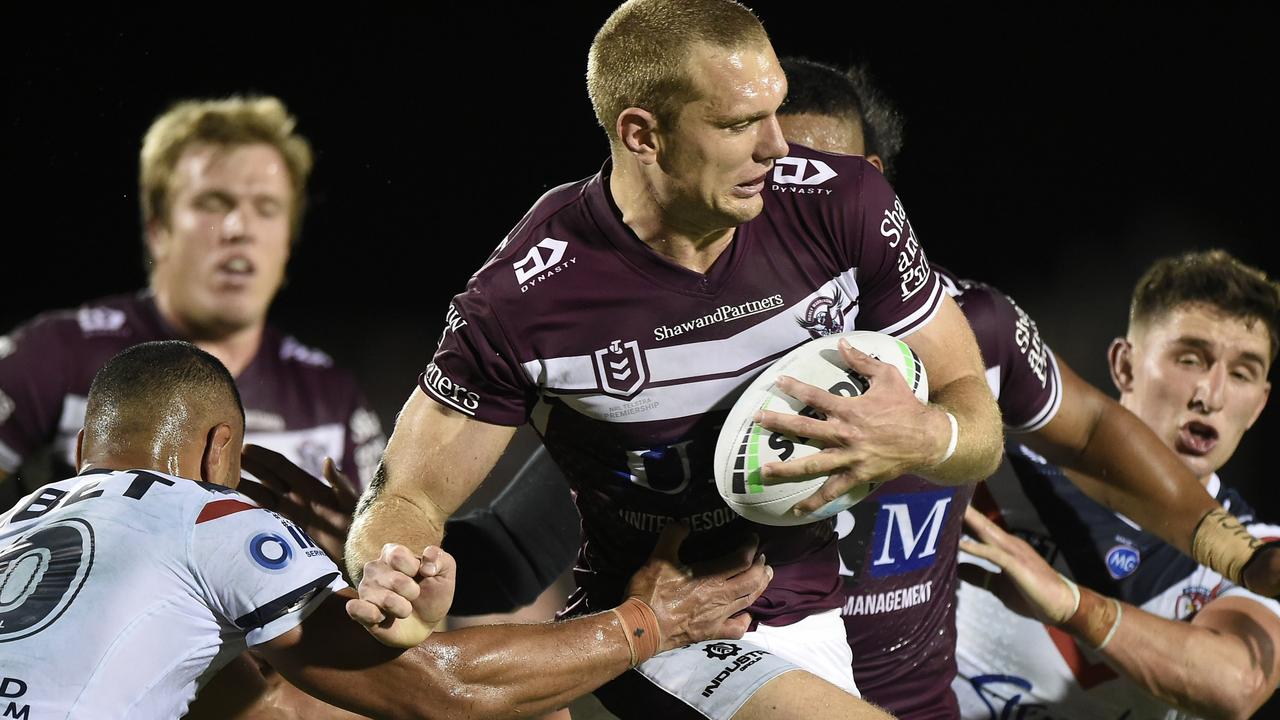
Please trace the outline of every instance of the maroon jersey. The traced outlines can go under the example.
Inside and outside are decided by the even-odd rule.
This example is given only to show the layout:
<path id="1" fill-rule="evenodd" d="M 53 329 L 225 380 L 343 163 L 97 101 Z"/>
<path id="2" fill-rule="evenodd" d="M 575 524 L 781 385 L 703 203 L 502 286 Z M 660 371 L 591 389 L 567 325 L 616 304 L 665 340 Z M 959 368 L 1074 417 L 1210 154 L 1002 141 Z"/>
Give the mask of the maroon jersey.
<path id="1" fill-rule="evenodd" d="M 900 717 L 913 720 L 959 718 L 959 710 L 949 685 L 956 673 L 955 595 L 958 540 L 962 532 L 963 514 L 973 494 L 973 486 L 941 487 L 910 474 L 884 484 L 862 502 L 836 517 L 845 599 L 842 611 L 852 652 L 854 678 L 865 697 Z M 990 286 L 957 279 L 935 266 L 946 290 L 957 301 L 973 329 L 984 360 L 987 381 L 996 396 L 1008 430 L 1026 432 L 1043 427 L 1056 413 L 1062 395 L 1058 373 L 1052 353 L 1040 338 L 1035 324 L 1011 299 Z"/>
<path id="2" fill-rule="evenodd" d="M 813 337 L 857 328 L 904 336 L 930 321 L 940 306 L 944 291 L 927 263 L 900 202 L 878 172 L 860 158 L 827 154 L 793 145 L 791 156 L 778 161 L 764 192 L 763 214 L 736 229 L 734 240 L 705 274 L 695 273 L 654 253 L 624 224 L 608 190 L 609 165 L 593 177 L 552 190 L 535 205 L 449 307 L 439 349 L 418 382 L 437 401 L 484 422 L 514 426 L 530 420 L 575 491 L 584 532 L 571 611 L 595 611 L 616 605 L 628 576 L 644 562 L 663 526 L 676 518 L 687 519 L 694 533 L 683 549 L 687 563 L 727 551 L 747 532 L 757 532 L 776 575 L 751 612 L 758 620 L 781 625 L 841 603 L 835 536 L 830 521 L 790 529 L 752 525 L 723 504 L 713 481 L 712 456 L 719 428 L 740 391 L 770 362 Z"/>
<path id="3" fill-rule="evenodd" d="M 123 349 L 142 342 L 180 338 L 179 334 L 162 319 L 149 292 L 95 300 L 77 309 L 44 313 L 0 340 L 0 469 L 12 473 L 38 449 L 52 446 L 54 463 L 65 471 L 74 463 L 75 437 L 83 423 L 87 393 L 94 376 L 103 364 Z M 331 456 L 348 476 L 363 487 L 372 476 L 385 442 L 378 417 L 369 407 L 351 375 L 335 367 L 329 357 L 268 326 L 256 355 L 236 380 L 246 411 L 246 440 L 275 450 L 319 477 L 324 456 Z"/>

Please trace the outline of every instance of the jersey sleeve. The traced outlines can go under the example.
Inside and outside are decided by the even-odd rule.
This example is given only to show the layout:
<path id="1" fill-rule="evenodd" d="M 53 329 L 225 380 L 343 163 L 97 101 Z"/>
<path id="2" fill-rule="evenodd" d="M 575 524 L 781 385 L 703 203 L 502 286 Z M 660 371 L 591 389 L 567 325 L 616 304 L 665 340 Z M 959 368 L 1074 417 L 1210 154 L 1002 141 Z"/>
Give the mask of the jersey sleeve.
<path id="1" fill-rule="evenodd" d="M 67 384 L 65 363 L 66 345 L 60 338 L 58 321 L 47 317 L 37 319 L 0 338 L 0 470 L 13 474 L 30 453 L 49 442 L 57 429 Z"/>
<path id="2" fill-rule="evenodd" d="M 1008 296 L 993 287 L 967 281 L 960 281 L 957 300 L 975 334 L 988 374 L 988 381 L 997 400 L 1007 429 L 1013 432 L 1030 432 L 1041 428 L 1053 418 L 1060 407 L 1062 391 L 1059 373 L 1053 353 L 1042 339 L 1034 320 Z"/>
<path id="3" fill-rule="evenodd" d="M 347 586 L 338 569 L 322 550 L 299 528 L 283 517 L 260 508 L 239 495 L 223 495 L 207 501 L 194 521 L 188 550 L 192 570 L 212 610 L 230 626 L 243 633 L 249 647 L 264 643 L 297 626 L 330 594 Z"/>
<path id="4" fill-rule="evenodd" d="M 532 384 L 515 362 L 498 317 L 478 286 L 478 280 L 473 278 L 468 290 L 453 299 L 446 315 L 446 322 L 433 360 L 419 377 L 419 385 L 432 399 L 473 418 L 492 424 L 518 426 L 525 422 L 535 397 Z"/>
<path id="5" fill-rule="evenodd" d="M 901 202 L 888 182 L 871 165 L 863 163 L 861 190 L 856 205 L 842 207 L 845 240 L 853 245 L 847 248 L 856 267 L 856 281 L 859 291 L 858 325 L 860 329 L 877 331 L 902 338 L 924 326 L 935 316 L 943 300 L 942 288 L 937 275 L 933 273 Z"/>

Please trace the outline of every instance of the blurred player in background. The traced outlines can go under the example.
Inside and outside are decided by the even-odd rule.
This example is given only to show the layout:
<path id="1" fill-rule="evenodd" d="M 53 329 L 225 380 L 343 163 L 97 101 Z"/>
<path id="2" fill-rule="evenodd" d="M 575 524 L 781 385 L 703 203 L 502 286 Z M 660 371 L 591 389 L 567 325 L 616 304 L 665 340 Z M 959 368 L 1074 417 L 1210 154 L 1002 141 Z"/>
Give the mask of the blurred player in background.
<path id="1" fill-rule="evenodd" d="M 1010 444 L 1010 456 L 1019 484 L 993 486 L 994 496 L 974 503 L 996 521 L 970 510 L 969 524 L 978 541 L 961 543 L 964 549 L 1004 569 L 996 576 L 967 564 L 961 572 L 974 585 L 962 585 L 958 612 L 960 677 L 954 683 L 966 718 L 1001 718 L 1030 713 L 1063 719 L 1166 718 L 1170 706 L 1203 717 L 1248 718 L 1269 698 L 1280 680 L 1280 605 L 1189 559 L 1127 518 L 1091 501 L 1071 482 L 1077 478 L 1022 444 Z M 1109 352 L 1110 370 L 1122 404 L 1143 420 L 1192 471 L 1207 493 L 1240 518 L 1255 537 L 1280 539 L 1280 526 L 1257 520 L 1247 502 L 1216 475 L 1264 409 L 1271 389 L 1267 378 L 1280 344 L 1280 284 L 1218 249 L 1156 261 L 1134 289 L 1127 335 L 1114 341 Z"/>
<path id="2" fill-rule="evenodd" d="M 82 425 L 88 384 L 103 362 L 124 348 L 143 341 L 173 338 L 187 339 L 220 359 L 236 378 L 246 405 L 248 441 L 272 448 L 317 476 L 338 477 L 323 461 L 331 457 L 357 493 L 369 479 L 385 442 L 378 417 L 369 407 L 351 374 L 336 367 L 325 353 L 305 346 L 267 323 L 268 308 L 285 280 L 286 263 L 300 234 L 313 153 L 307 141 L 295 132 L 295 120 L 276 97 L 181 101 L 157 118 L 146 133 L 140 155 L 140 194 L 149 285 L 144 291 L 91 301 L 76 309 L 44 313 L 0 339 L 0 479 L 22 470 L 28 489 L 64 473 L 71 466 L 75 435 Z M 51 449 L 53 469 L 26 464 L 43 449 Z"/>

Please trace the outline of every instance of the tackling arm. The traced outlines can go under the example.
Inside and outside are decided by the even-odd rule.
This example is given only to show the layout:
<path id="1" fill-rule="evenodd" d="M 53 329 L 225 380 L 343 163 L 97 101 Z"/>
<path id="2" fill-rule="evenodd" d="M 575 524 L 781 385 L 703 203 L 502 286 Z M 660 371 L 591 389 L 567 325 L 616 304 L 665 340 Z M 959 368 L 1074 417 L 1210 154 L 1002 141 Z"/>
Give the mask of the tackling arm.
<path id="1" fill-rule="evenodd" d="M 440 544 L 447 519 L 483 481 L 514 434 L 516 428 L 489 424 L 474 420 L 431 399 L 416 388 L 400 413 L 375 477 L 359 502 L 346 545 L 346 564 L 353 581 L 359 583 L 365 563 L 377 557 L 383 545 L 392 542 L 419 549 Z"/>

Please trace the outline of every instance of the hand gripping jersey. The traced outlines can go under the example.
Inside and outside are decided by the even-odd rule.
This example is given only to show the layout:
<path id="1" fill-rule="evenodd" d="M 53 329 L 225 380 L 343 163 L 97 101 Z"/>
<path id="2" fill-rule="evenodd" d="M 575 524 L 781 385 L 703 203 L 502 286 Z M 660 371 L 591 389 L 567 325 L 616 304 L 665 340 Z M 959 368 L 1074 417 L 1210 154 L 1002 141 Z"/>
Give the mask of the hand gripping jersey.
<path id="1" fill-rule="evenodd" d="M 950 685 L 956 673 L 955 654 L 956 641 L 955 604 L 957 543 L 963 529 L 963 514 L 973 494 L 973 486 L 942 487 L 910 474 L 884 484 L 862 502 L 836 517 L 844 595 L 842 612 L 853 657 L 853 675 L 864 697 L 901 718 L 913 720 L 956 718 L 959 712 Z M 1034 431 L 1050 421 L 1060 405 L 1061 391 L 1056 361 L 1029 316 L 1009 298 L 990 286 L 959 279 L 934 265 L 946 291 L 957 301 L 974 331 L 983 357 L 987 381 L 998 401 L 1007 429 L 1014 432 Z"/>
<path id="2" fill-rule="evenodd" d="M 5 690 L 2 700 L 8 714 L 42 720 L 58 718 L 173 718 L 183 714 L 202 683 L 246 647 L 266 642 L 295 627 L 330 593 L 346 586 L 337 568 L 308 537 L 284 518 L 261 509 L 234 491 L 154 471 L 93 471 L 38 489 L 0 518 L 0 674 Z"/>
<path id="3" fill-rule="evenodd" d="M 29 488 L 73 473 L 74 438 L 83 424 L 87 392 L 95 373 L 106 361 L 124 349 L 140 342 L 180 338 L 179 334 L 163 321 L 149 292 L 96 300 L 76 310 L 45 313 L 0 339 L 0 469 L 12 474 L 38 450 L 52 445 L 54 468 L 34 469 Z M 236 380 L 246 411 L 246 441 L 274 449 L 319 478 L 323 459 L 328 454 L 361 489 L 371 478 L 386 442 L 377 416 L 368 406 L 353 378 L 322 352 L 304 346 L 268 326 L 257 354 Z"/>
<path id="4" fill-rule="evenodd" d="M 1189 620 L 1207 603 L 1222 596 L 1248 597 L 1280 616 L 1280 605 L 1237 586 L 1141 529 L 1128 519 L 1090 500 L 1058 469 L 1024 446 L 1011 443 L 1007 451 L 1018 482 L 991 485 L 991 496 L 979 496 L 974 503 L 990 510 L 997 502 L 1002 522 L 1009 530 L 1029 541 L 1058 571 L 1095 590 L 1171 620 Z M 1111 669 L 1097 653 L 1084 649 L 1067 633 L 1011 613 L 988 592 L 962 583 L 958 601 L 958 675 L 954 685 L 965 719 L 1031 717 L 1058 720 L 1160 720 L 1184 717 Z M 1228 511 L 1234 513 L 1254 536 L 1280 538 L 1280 527 L 1255 521 L 1253 510 L 1214 474 L 1207 489 Z"/>
<path id="5" fill-rule="evenodd" d="M 835 539 L 830 522 L 788 529 L 752 525 L 724 505 L 714 486 L 710 464 L 718 430 L 739 391 L 770 362 L 807 339 L 834 332 L 868 328 L 903 337 L 930 321 L 941 304 L 942 290 L 893 191 L 874 168 L 860 158 L 826 154 L 795 146 L 768 176 L 762 215 L 736 229 L 733 241 L 705 275 L 690 271 L 654 253 L 624 224 L 608 190 L 609 166 L 593 177 L 552 190 L 535 205 L 449 307 L 439 349 L 418 382 L 438 402 L 484 422 L 514 426 L 530 420 L 575 491 L 585 536 L 576 572 L 580 588 L 571 601 L 573 612 L 605 610 L 618 602 L 627 577 L 644 562 L 663 526 L 677 517 L 689 520 L 693 533 L 683 548 L 686 562 L 724 553 L 748 532 L 756 532 L 777 575 L 751 613 L 763 623 L 782 625 L 840 604 Z"/>

